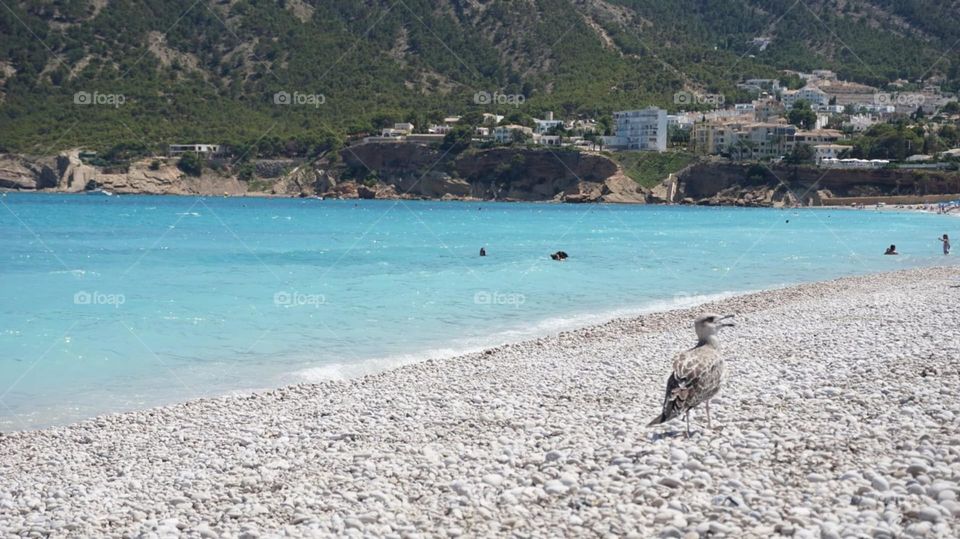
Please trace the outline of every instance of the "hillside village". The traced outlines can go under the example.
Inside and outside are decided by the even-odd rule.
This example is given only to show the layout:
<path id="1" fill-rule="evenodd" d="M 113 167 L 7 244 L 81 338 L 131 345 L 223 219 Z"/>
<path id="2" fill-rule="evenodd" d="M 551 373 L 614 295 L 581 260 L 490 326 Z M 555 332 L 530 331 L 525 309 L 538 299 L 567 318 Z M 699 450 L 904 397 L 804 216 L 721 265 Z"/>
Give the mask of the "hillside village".
<path id="1" fill-rule="evenodd" d="M 524 123 L 511 122 L 501 114 L 483 113 L 479 125 L 472 125 L 471 143 L 483 145 L 524 145 L 573 148 L 582 150 L 655 151 L 686 150 L 697 155 L 719 156 L 733 160 L 808 162 L 835 168 L 882 168 L 898 161 L 909 167 L 950 168 L 944 161 L 960 158 L 957 124 L 960 112 L 956 97 L 932 86 L 900 91 L 881 91 L 871 86 L 839 80 L 833 71 L 816 70 L 811 73 L 786 73 L 804 82 L 802 87 L 788 90 L 778 79 L 748 79 L 738 86 L 757 95 L 751 102 L 726 104 L 723 97 L 681 92 L 675 98 L 679 110 L 674 113 L 655 107 L 614 112 L 608 120 L 591 118 L 559 119 L 550 111 L 541 118 L 530 118 Z M 418 143 L 442 143 L 465 124 L 463 116 L 450 116 L 437 123 L 420 128 L 410 123 L 397 123 L 378 134 L 364 137 L 363 143 L 413 142 Z M 915 146 L 905 137 L 907 155 L 865 151 L 856 145 L 857 139 L 879 130 L 882 125 L 896 126 L 919 136 L 922 143 Z M 895 81 L 890 87 L 907 88 L 907 81 Z M 701 110 L 704 103 L 716 105 L 708 110 Z M 682 110 L 689 105 L 699 110 Z"/>
<path id="2" fill-rule="evenodd" d="M 960 104 L 955 96 L 935 86 L 893 81 L 885 90 L 841 80 L 832 71 L 818 70 L 808 73 L 786 71 L 780 79 L 747 78 L 737 86 L 744 96 L 730 103 L 723 95 L 677 91 L 672 111 L 652 106 L 607 114 L 562 116 L 525 106 L 521 96 L 479 94 L 472 105 L 455 114 L 421 117 L 419 122 L 392 120 L 388 114 L 375 124 L 380 131 L 351 133 L 344 141 L 288 141 L 268 137 L 247 148 L 207 140 L 167 145 L 165 157 L 128 143 L 101 153 L 77 148 L 56 158 L 7 156 L 0 164 L 0 188 L 79 191 L 106 188 L 124 192 L 195 192 L 350 197 L 478 197 L 558 200 L 681 201 L 675 178 L 698 175 L 724 178 L 722 190 L 740 181 L 755 182 L 767 175 L 748 166 L 753 163 L 870 171 L 900 169 L 905 173 L 933 172 L 941 176 L 899 176 L 888 186 L 855 188 L 836 186 L 846 196 L 912 193 L 943 195 L 960 191 L 951 181 L 960 163 Z M 571 168 L 533 155 L 538 149 L 558 155 L 599 156 L 613 163 L 597 169 L 579 168 L 574 178 L 564 178 Z M 410 192 L 400 184 L 431 177 L 435 186 Z M 755 203 L 738 194 L 734 202 L 767 204 L 771 189 L 766 189 Z M 671 196 L 656 195 L 655 188 L 665 181 L 666 190 Z M 592 184 L 604 178 L 618 178 L 604 187 Z M 529 185 L 506 195 L 521 179 Z M 857 184 L 870 184 L 869 177 L 857 177 Z M 709 169 L 690 167 L 708 161 Z M 702 192 L 700 199 L 708 201 L 714 196 Z M 722 169 L 723 163 L 746 168 Z M 480 169 L 467 163 L 486 163 Z"/>

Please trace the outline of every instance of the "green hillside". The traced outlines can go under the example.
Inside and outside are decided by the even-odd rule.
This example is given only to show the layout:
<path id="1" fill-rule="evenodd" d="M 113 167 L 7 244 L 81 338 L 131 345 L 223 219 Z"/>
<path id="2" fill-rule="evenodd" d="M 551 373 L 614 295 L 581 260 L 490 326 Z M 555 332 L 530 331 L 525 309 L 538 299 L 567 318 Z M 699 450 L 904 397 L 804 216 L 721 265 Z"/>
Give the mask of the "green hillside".
<path id="1" fill-rule="evenodd" d="M 946 89 L 956 89 L 960 80 L 958 9 L 933 0 L 800 1 L 792 0 L 433 0 L 32 0 L 7 2 L 0 13 L 0 150 L 41 153 L 81 145 L 102 150 L 122 142 L 156 149 L 172 142 L 224 142 L 238 145 L 255 143 L 290 153 L 305 152 L 339 142 L 348 134 L 371 130 L 392 121 L 410 120 L 420 125 L 449 114 L 473 110 L 536 115 L 549 109 L 564 115 L 603 115 L 615 109 L 654 103 L 673 108 L 673 93 L 685 88 L 737 97 L 735 85 L 744 76 L 778 76 L 780 69 L 834 69 L 844 78 L 879 86 L 898 78 L 938 82 Z M 524 95 L 523 105 L 478 105 L 473 98 L 477 92 Z M 765 50 L 750 41 L 759 36 L 773 39 Z M 285 94 L 302 103 L 283 104 Z"/>

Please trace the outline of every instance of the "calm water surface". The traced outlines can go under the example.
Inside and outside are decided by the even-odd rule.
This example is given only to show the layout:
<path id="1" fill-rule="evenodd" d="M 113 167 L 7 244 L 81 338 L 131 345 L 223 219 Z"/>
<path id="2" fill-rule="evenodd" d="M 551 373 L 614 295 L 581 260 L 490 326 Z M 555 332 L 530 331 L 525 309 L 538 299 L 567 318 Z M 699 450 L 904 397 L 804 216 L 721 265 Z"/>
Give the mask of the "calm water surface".
<path id="1" fill-rule="evenodd" d="M 856 274 L 945 263 L 937 238 L 945 232 L 960 238 L 960 219 L 924 214 L 838 210 L 797 210 L 439 202 L 341 201 L 133 196 L 108 197 L 9 193 L 0 203 L 0 430 L 28 429 L 197 397 L 370 372 L 404 362 L 480 348 L 647 309 L 678 306 L 712 296 Z M 564 263 L 552 262 L 547 255 L 561 249 L 571 255 Z M 893 242 L 904 255 L 886 258 L 880 253 Z"/>

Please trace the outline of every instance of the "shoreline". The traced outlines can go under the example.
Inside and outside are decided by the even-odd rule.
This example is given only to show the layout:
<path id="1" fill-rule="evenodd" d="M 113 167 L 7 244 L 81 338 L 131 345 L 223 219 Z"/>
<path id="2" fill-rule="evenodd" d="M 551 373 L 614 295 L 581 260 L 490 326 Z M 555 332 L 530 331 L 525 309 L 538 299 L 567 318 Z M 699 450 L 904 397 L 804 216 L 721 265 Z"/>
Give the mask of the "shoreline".
<path id="1" fill-rule="evenodd" d="M 534 204 L 581 206 L 601 205 L 608 206 L 643 207 L 706 207 L 732 209 L 820 210 L 874 211 L 886 213 L 919 213 L 952 217 L 960 217 L 960 211 L 943 213 L 925 209 L 922 204 L 907 204 L 900 207 L 889 205 L 879 208 L 871 206 L 860 208 L 843 205 L 823 205 L 794 207 L 786 206 L 741 205 L 731 204 L 687 204 L 676 202 L 613 202 L 600 200 L 595 202 L 575 203 L 557 200 L 480 199 L 476 198 L 444 198 L 396 197 L 365 199 L 360 197 L 354 198 L 336 198 L 265 193 L 204 194 L 194 193 L 116 193 L 106 196 L 84 191 L 34 190 L 20 190 L 0 188 L 0 195 L 4 196 L 8 193 L 25 194 L 51 195 L 88 196 L 95 199 L 105 199 L 136 196 L 151 197 L 183 197 L 296 200 L 316 200 L 322 202 L 358 202 L 362 201 L 399 202 L 434 202 L 474 204 L 479 203 Z"/>
<path id="2" fill-rule="evenodd" d="M 38 529 L 60 535 L 140 534 L 254 537 L 279 532 L 323 536 L 349 534 L 539 535 L 544 528 L 571 535 L 612 533 L 685 537 L 843 536 L 847 535 L 949 537 L 960 533 L 960 456 L 958 344 L 953 328 L 960 322 L 960 273 L 956 267 L 936 267 L 850 277 L 730 297 L 695 307 L 626 318 L 442 360 L 430 360 L 355 379 L 291 386 L 249 395 L 201 399 L 149 410 L 104 416 L 65 427 L 0 434 L 0 447 L 6 456 L 0 464 L 0 528 L 15 534 Z M 684 439 L 680 421 L 653 430 L 642 427 L 658 411 L 671 355 L 692 345 L 691 317 L 706 310 L 736 312 L 738 326 L 721 335 L 730 375 L 713 408 L 714 430 L 707 430 L 700 410 L 693 412 L 695 437 Z"/>

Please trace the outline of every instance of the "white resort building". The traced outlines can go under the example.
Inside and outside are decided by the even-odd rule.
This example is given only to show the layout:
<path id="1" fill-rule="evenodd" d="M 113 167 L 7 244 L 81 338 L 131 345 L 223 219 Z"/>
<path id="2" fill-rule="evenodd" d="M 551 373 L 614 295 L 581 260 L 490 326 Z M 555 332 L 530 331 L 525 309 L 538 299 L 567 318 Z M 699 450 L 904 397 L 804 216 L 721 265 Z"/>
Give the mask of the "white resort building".
<path id="1" fill-rule="evenodd" d="M 613 113 L 615 125 L 614 136 L 604 138 L 605 143 L 610 149 L 656 151 L 661 152 L 666 151 L 667 145 L 668 122 L 666 111 L 655 107 L 649 107 L 641 110 L 621 111 Z"/>

